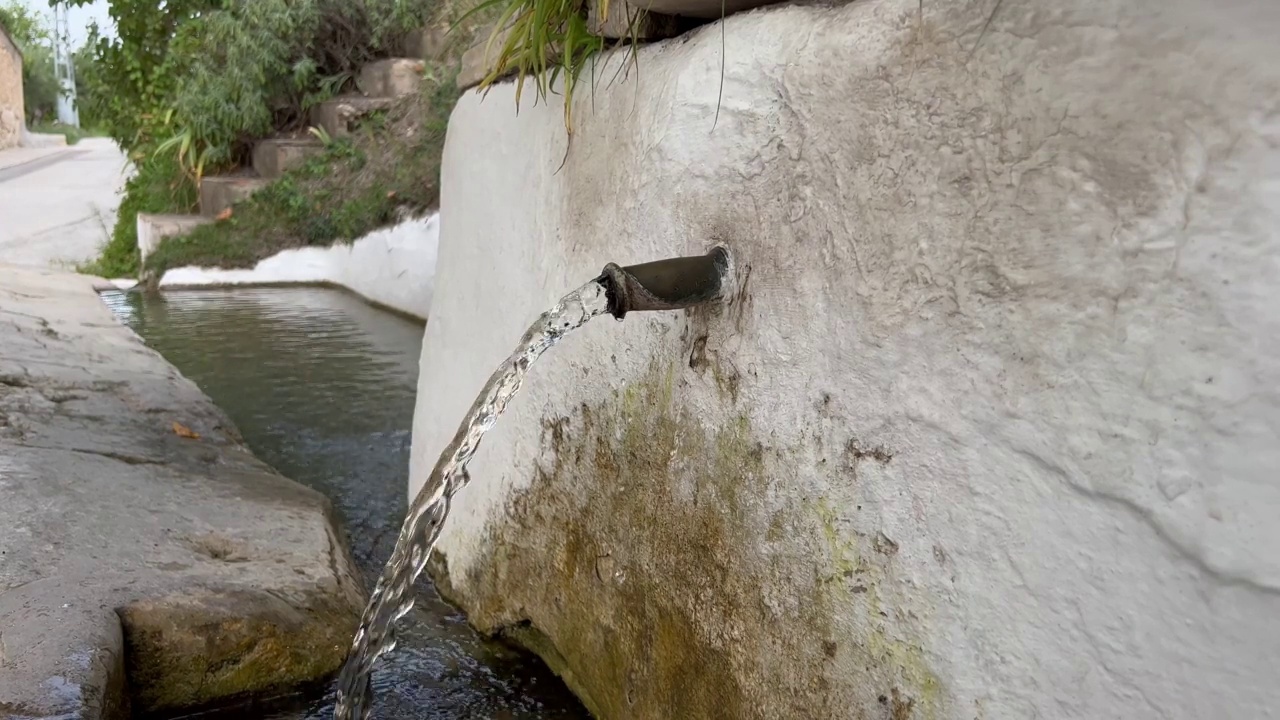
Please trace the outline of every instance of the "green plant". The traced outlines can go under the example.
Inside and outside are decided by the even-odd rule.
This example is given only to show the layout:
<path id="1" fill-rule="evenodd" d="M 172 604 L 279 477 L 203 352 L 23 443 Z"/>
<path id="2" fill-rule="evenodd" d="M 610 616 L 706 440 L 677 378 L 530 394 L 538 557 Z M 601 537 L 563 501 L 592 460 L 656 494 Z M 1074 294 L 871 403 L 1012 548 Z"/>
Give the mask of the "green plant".
<path id="1" fill-rule="evenodd" d="M 152 152 L 153 156 L 160 157 L 171 154 L 181 172 L 197 186 L 203 176 L 205 167 L 209 164 L 210 149 L 208 145 L 196 148 L 193 131 L 188 127 L 173 132 L 167 139 L 159 143 Z M 167 111 L 163 123 L 164 127 L 171 126 L 173 111 Z"/>
<path id="2" fill-rule="evenodd" d="M 82 116 L 90 117 L 124 148 L 135 165 L 148 167 L 148 179 L 129 183 L 112 239 L 103 257 L 108 267 L 118 271 L 130 264 L 136 212 L 183 212 L 194 205 L 194 188 L 202 175 L 246 161 L 253 141 L 278 130 L 305 129 L 309 107 L 345 89 L 362 63 L 388 53 L 407 31 L 424 23 L 433 0 L 164 0 L 112 0 L 109 7 L 117 34 L 107 38 L 91 28 L 89 47 L 82 55 L 92 58 L 92 69 L 80 77 Z M 70 0 L 81 5 L 94 0 Z"/>
<path id="3" fill-rule="evenodd" d="M 110 238 L 97 259 L 79 268 L 80 271 L 105 277 L 136 277 L 140 268 L 136 228 L 138 213 L 186 212 L 195 207 L 197 196 L 196 187 L 176 166 L 176 160 L 169 156 L 157 156 L 145 160 L 137 167 L 137 171 L 126 183 L 124 197 L 117 211 L 117 221 Z"/>
<path id="4" fill-rule="evenodd" d="M 235 206 L 234 212 L 227 220 L 200 226 L 184 237 L 165 240 L 147 259 L 146 271 L 154 273 L 189 264 L 220 267 L 247 267 L 284 249 L 305 246 L 324 246 L 354 240 L 405 215 L 422 213 L 438 204 L 439 166 L 448 117 L 459 93 L 451 80 L 443 83 L 427 83 L 419 97 L 400 99 L 379 124 L 360 125 L 353 136 L 330 140 L 323 152 Z"/>
<path id="5" fill-rule="evenodd" d="M 587 23 L 593 1 L 600 17 L 608 17 L 610 0 L 485 0 L 463 17 L 464 21 L 471 14 L 501 9 L 485 48 L 485 58 L 492 57 L 495 44 L 499 50 L 489 73 L 479 85 L 485 89 L 498 79 L 512 72 L 517 73 L 516 101 L 518 106 L 527 78 L 532 78 L 538 99 L 544 101 L 562 75 L 566 131 L 572 135 L 572 99 L 575 86 L 589 59 L 606 47 L 605 39 L 592 34 Z M 645 11 L 640 11 L 629 19 L 628 33 L 633 41 Z"/>
<path id="6" fill-rule="evenodd" d="M 308 128 L 308 133 L 317 139 L 320 143 L 326 147 L 332 145 L 334 141 L 330 134 L 322 127 L 313 126 Z"/>

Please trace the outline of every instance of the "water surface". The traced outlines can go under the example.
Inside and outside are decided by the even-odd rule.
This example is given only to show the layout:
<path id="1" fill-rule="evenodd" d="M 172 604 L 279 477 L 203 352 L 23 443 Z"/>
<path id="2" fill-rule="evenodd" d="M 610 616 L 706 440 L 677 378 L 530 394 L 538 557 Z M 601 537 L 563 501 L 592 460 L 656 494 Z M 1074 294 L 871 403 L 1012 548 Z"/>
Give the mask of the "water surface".
<path id="1" fill-rule="evenodd" d="M 422 325 L 377 309 L 342 291 L 317 288 L 243 288 L 173 292 L 160 296 L 109 292 L 103 296 L 112 310 L 216 402 L 231 417 L 257 456 L 287 475 L 328 495 L 341 515 L 355 559 L 370 588 L 389 557 L 406 511 L 409 448 Z M 578 720 L 590 717 L 562 683 L 535 658 L 480 638 L 428 583 L 418 582 L 418 605 L 401 622 L 397 651 L 387 656 L 374 673 L 374 718 L 404 720 L 463 718 Z M 331 683 L 320 691 L 277 700 L 252 710 L 238 708 L 217 716 L 269 720 L 328 720 L 333 717 L 334 688 Z"/>

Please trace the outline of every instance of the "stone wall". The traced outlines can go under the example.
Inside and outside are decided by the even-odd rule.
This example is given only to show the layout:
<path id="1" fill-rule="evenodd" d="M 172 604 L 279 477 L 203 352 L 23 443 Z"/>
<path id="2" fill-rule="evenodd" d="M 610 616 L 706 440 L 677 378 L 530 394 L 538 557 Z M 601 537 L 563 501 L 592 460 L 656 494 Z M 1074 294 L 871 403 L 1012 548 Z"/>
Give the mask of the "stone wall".
<path id="1" fill-rule="evenodd" d="M 18 145 L 24 124 L 24 109 L 22 67 L 22 55 L 4 28 L 0 26 L 0 150 Z"/>
<path id="2" fill-rule="evenodd" d="M 740 267 L 732 303 L 711 309 L 595 322 L 549 352 L 480 450 L 441 539 L 437 581 L 482 630 L 509 633 L 540 652 L 601 718 L 1262 718 L 1280 706 L 1280 524 L 1280 62 L 1280 6 L 1269 0 L 1050 0 L 919 3 L 914 0 L 867 0 L 838 7 L 782 7 L 748 13 L 641 51 L 634 69 L 597 68 L 595 92 L 579 89 L 568 155 L 562 108 L 525 99 L 517 117 L 512 83 L 464 96 L 451 119 L 444 161 L 439 282 L 425 339 L 411 473 L 415 491 L 487 376 L 538 312 L 612 260 L 625 264 L 731 246 Z"/>

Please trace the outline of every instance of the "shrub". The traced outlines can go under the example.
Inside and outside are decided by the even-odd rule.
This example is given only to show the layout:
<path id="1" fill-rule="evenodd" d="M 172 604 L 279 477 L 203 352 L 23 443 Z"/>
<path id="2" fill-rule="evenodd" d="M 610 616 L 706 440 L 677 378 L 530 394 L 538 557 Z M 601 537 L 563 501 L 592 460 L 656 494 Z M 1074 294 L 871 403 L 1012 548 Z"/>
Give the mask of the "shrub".
<path id="1" fill-rule="evenodd" d="M 94 55 L 100 70 L 85 108 L 132 154 L 151 152 L 174 135 L 189 135 L 188 159 L 202 158 L 209 167 L 232 166 L 247 155 L 250 141 L 276 130 L 302 127 L 310 106 L 341 90 L 364 62 L 387 53 L 406 31 L 423 24 L 429 8 L 428 0 L 171 0 L 162 4 L 149 0 L 115 0 L 110 7 L 119 37 L 94 37 Z"/>
<path id="2" fill-rule="evenodd" d="M 184 212 L 194 206 L 194 188 L 203 172 L 236 165 L 248 157 L 252 141 L 276 131 L 303 128 L 311 105 L 343 90 L 363 62 L 388 53 L 407 31 L 425 23 L 431 0 L 165 0 L 111 0 L 110 11 L 118 32 L 112 38 L 90 33 L 94 72 L 84 75 L 82 111 L 126 150 L 131 160 L 140 165 L 138 176 L 128 183 L 113 236 L 95 270 L 114 275 L 137 270 L 135 217 L 138 212 Z M 93 0 L 71 0 L 83 5 Z"/>

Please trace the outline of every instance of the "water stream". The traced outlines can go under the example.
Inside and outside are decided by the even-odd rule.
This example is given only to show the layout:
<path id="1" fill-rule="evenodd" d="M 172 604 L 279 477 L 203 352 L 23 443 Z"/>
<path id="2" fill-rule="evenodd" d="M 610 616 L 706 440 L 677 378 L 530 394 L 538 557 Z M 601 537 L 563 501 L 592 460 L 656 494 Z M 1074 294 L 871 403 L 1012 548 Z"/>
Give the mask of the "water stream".
<path id="1" fill-rule="evenodd" d="M 451 497 L 470 480 L 465 467 L 475 453 L 485 433 L 492 428 L 510 400 L 516 395 L 528 370 L 542 354 L 569 333 L 609 310 L 604 286 L 594 280 L 567 295 L 532 324 L 507 360 L 493 373 L 461 423 L 459 429 L 411 505 L 391 557 L 371 596 L 339 680 L 335 720 L 364 720 L 371 716 L 373 695 L 371 682 L 373 666 L 380 656 L 396 647 L 395 622 L 413 609 L 415 603 L 414 580 L 422 573 L 449 511 Z"/>
<path id="2" fill-rule="evenodd" d="M 392 553 L 397 531 L 406 515 L 407 466 L 422 326 L 371 307 L 344 292 L 314 288 L 178 291 L 161 296 L 112 293 L 103 296 L 115 312 L 210 396 L 231 417 L 257 455 L 287 475 L 330 496 L 342 517 L 357 565 L 371 585 Z M 419 581 L 410 594 L 418 601 L 398 632 L 398 649 L 364 683 L 379 699 L 371 718 L 405 720 L 492 718 L 496 720 L 587 720 L 588 714 L 562 684 L 536 659 L 479 637 L 456 610 L 440 600 L 429 583 Z M 310 693 L 287 696 L 253 706 L 201 714 L 201 719 L 316 720 L 334 717 L 337 684 L 331 683 Z M 479 424 L 487 428 L 519 385 L 516 376 Z M 563 329 L 529 347 L 518 373 L 568 329 Z M 583 300 L 581 311 L 566 306 L 565 317 L 593 315 L 603 299 Z M 441 485 L 431 497 L 447 497 L 449 487 Z M 415 506 L 420 521 L 432 512 L 422 513 L 421 496 Z M 467 447 L 473 452 L 481 427 Z"/>

